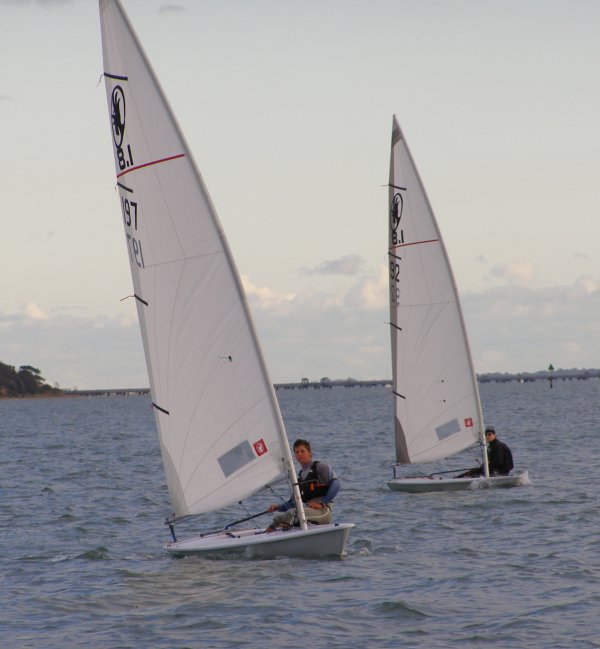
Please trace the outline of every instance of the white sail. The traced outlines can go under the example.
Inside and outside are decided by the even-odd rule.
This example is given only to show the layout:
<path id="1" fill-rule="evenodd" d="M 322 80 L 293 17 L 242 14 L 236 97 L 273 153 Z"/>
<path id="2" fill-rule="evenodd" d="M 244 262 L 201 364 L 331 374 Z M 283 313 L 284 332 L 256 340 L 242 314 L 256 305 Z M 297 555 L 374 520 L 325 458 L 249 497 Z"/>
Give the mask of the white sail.
<path id="1" fill-rule="evenodd" d="M 403 134 L 394 116 L 391 149 L 389 189 L 389 247 L 391 335 L 396 446 L 397 463 L 421 463 L 435 461 L 454 454 L 482 440 L 482 419 L 479 395 L 457 291 L 443 241 L 432 210 Z"/>
<path id="2" fill-rule="evenodd" d="M 187 146 L 128 19 L 117 0 L 99 0 L 106 89 L 110 115 L 118 190 L 125 228 L 125 236 L 166 476 L 175 518 L 214 510 L 243 499 L 281 476 L 292 461 L 277 402 L 254 331 L 241 283 L 216 213 Z"/>

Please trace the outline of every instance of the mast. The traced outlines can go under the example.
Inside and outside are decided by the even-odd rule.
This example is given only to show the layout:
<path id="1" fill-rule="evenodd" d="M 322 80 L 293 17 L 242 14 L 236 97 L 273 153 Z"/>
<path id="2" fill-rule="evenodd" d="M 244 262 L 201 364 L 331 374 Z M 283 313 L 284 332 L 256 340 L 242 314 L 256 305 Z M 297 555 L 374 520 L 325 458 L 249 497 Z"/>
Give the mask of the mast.
<path id="1" fill-rule="evenodd" d="M 479 409 L 479 416 L 481 424 L 480 433 L 480 442 L 482 453 L 482 461 L 484 470 L 484 474 L 485 478 L 489 478 L 490 476 L 488 459 L 487 452 L 487 444 L 485 440 L 485 430 L 482 411 L 481 403 L 480 400 L 478 405 Z"/>
<path id="2" fill-rule="evenodd" d="M 308 526 L 301 496 L 297 477 L 289 444 L 281 416 L 279 416 L 281 423 L 281 430 L 283 433 L 282 446 L 284 450 L 285 457 L 284 457 L 286 469 L 288 470 L 292 484 L 292 493 L 301 529 L 306 530 Z"/>
<path id="3" fill-rule="evenodd" d="M 474 388 L 476 392 L 477 398 L 478 413 L 480 424 L 480 429 L 479 433 L 481 450 L 482 450 L 482 460 L 485 478 L 489 478 L 490 476 L 487 452 L 487 444 L 485 440 L 485 429 L 482 409 L 477 382 L 476 373 L 473 371 Z M 468 339 L 466 339 L 467 348 L 469 355 L 470 360 L 470 349 Z M 462 317 L 462 310 L 459 303 L 459 309 Z M 472 362 L 470 367 L 473 367 Z"/>

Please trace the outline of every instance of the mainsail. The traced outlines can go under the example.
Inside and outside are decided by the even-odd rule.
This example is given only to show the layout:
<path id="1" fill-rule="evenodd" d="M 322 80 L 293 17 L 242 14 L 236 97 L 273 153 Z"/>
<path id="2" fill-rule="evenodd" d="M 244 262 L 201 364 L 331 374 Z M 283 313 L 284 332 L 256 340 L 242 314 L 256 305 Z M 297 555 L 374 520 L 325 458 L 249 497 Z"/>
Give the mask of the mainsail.
<path id="1" fill-rule="evenodd" d="M 217 216 L 203 182 L 167 102 L 126 15 L 116 0 L 100 0 L 100 9 L 106 90 L 110 115 L 117 182 L 131 272 L 166 477 L 175 518 L 215 510 L 241 500 L 283 475 L 292 461 L 277 402 L 256 337 L 241 282 Z"/>
<path id="2" fill-rule="evenodd" d="M 389 244 L 390 300 L 396 458 L 398 463 L 421 463 L 435 461 L 454 454 L 482 440 L 482 417 L 479 395 L 457 291 L 447 254 L 433 212 L 399 124 L 394 116 L 391 150 L 389 186 Z"/>

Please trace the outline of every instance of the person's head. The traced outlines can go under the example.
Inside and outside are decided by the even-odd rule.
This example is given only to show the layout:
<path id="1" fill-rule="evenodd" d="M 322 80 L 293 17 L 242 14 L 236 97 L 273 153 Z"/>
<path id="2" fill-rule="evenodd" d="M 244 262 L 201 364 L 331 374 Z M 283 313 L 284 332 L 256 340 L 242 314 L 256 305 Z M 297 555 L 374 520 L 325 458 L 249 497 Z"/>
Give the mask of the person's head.
<path id="1" fill-rule="evenodd" d="M 486 442 L 490 442 L 496 439 L 495 427 L 491 426 L 487 426 L 485 430 L 485 436 Z"/>
<path id="2" fill-rule="evenodd" d="M 293 449 L 297 460 L 300 464 L 304 465 L 308 464 L 312 458 L 312 453 L 310 443 L 306 440 L 302 439 L 298 439 L 294 442 Z"/>

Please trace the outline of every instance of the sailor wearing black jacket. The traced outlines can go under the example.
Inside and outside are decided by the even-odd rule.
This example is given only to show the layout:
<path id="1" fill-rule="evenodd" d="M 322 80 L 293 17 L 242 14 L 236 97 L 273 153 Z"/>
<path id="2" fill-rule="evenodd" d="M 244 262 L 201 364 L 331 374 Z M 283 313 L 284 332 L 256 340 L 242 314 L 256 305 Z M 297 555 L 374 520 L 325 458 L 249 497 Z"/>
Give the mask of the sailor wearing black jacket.
<path id="1" fill-rule="evenodd" d="M 485 430 L 485 436 L 487 447 L 487 455 L 489 472 L 490 476 L 499 476 L 508 475 L 513 468 L 513 460 L 511 451 L 507 445 L 496 438 L 495 428 L 492 426 L 487 426 Z M 469 470 L 455 477 L 459 478 L 484 476 L 484 464 L 480 466 Z"/>
<path id="2" fill-rule="evenodd" d="M 513 468 L 513 461 L 512 454 L 508 446 L 496 438 L 495 430 L 493 426 L 487 426 L 485 433 L 486 442 L 488 446 L 487 452 L 489 471 L 491 475 L 508 475 Z"/>

